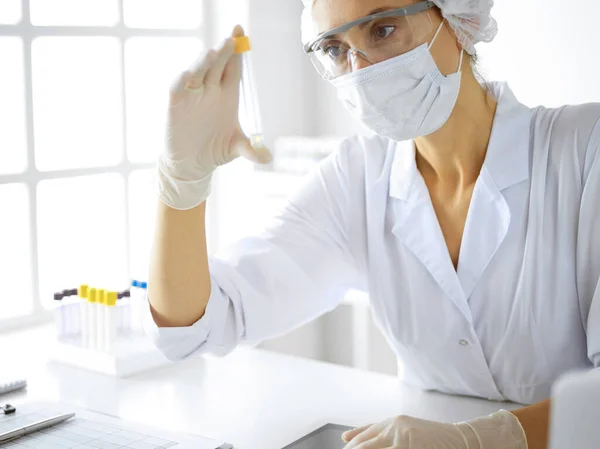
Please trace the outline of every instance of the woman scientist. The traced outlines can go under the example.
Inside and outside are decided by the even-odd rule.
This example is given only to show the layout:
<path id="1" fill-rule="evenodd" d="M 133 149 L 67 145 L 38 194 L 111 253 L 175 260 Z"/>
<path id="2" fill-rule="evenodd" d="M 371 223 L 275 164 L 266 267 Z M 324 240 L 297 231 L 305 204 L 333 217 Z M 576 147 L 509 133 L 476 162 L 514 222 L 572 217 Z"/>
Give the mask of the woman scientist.
<path id="1" fill-rule="evenodd" d="M 321 75 L 334 85 L 348 110 L 377 135 L 371 138 L 351 138 L 311 176 L 264 233 L 244 239 L 218 257 L 208 257 L 205 233 L 205 205 L 214 169 L 242 155 L 260 163 L 270 159 L 267 152 L 253 150 L 238 123 L 240 64 L 231 38 L 179 77 L 171 92 L 168 144 L 159 162 L 159 207 L 149 289 L 156 343 L 170 358 L 177 359 L 199 352 L 225 354 L 242 341 L 255 342 L 282 334 L 336 307 L 348 289 L 367 290 L 376 320 L 404 365 L 404 382 L 419 388 L 533 405 L 510 413 L 505 411 L 454 425 L 400 417 L 346 433 L 347 448 L 374 449 L 540 449 L 546 446 L 551 384 L 566 370 L 600 368 L 600 105 L 569 106 L 557 109 L 529 108 L 520 104 L 506 84 L 480 84 L 471 67 L 476 42 L 492 40 L 497 25 L 490 15 L 492 0 L 306 0 L 304 16 L 305 48 Z"/>

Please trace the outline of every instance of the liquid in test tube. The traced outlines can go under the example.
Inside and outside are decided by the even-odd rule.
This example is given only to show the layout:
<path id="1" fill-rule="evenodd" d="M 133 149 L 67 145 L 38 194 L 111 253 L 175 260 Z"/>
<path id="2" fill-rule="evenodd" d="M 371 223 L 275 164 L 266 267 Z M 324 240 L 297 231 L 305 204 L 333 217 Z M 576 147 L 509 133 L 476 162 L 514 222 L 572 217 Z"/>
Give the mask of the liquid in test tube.
<path id="1" fill-rule="evenodd" d="M 255 81 L 252 68 L 252 48 L 250 39 L 247 36 L 235 37 L 235 54 L 242 54 L 242 70 L 241 89 L 242 103 L 244 115 L 247 122 L 247 132 L 253 148 L 257 149 L 264 148 L 264 137 Z"/>

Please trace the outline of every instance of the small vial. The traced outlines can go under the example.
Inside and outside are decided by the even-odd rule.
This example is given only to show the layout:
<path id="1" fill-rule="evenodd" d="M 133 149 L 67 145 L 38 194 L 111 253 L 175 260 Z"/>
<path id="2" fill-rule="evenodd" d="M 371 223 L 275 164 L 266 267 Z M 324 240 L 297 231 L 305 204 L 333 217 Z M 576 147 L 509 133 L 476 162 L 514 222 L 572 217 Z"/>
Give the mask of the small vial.
<path id="1" fill-rule="evenodd" d="M 106 328 L 105 320 L 106 300 L 106 296 L 107 292 L 103 289 L 98 289 L 97 294 L 97 299 L 96 306 L 97 310 L 96 317 L 96 326 L 95 328 L 96 334 L 94 338 L 96 343 L 96 349 L 102 351 L 106 350 L 104 346 L 105 340 L 105 326 Z"/>
<path id="2" fill-rule="evenodd" d="M 242 54 L 242 68 L 241 91 L 243 112 L 247 125 L 246 131 L 250 139 L 252 147 L 256 149 L 264 148 L 264 137 L 256 87 L 252 68 L 251 43 L 249 37 L 245 36 L 235 37 L 235 54 Z"/>
<path id="3" fill-rule="evenodd" d="M 117 308 L 117 300 L 118 296 L 117 292 L 106 292 L 106 304 L 104 308 L 105 317 L 104 338 L 104 347 L 107 352 L 112 353 L 115 345 L 116 336 L 117 314 L 116 316 Z"/>
<path id="4" fill-rule="evenodd" d="M 81 285 L 78 290 L 79 302 L 79 313 L 80 315 L 79 320 L 81 324 L 80 335 L 80 342 L 81 346 L 85 347 L 89 340 L 89 328 L 88 324 L 89 320 L 90 307 L 88 302 L 89 294 L 89 290 L 90 290 L 88 285 Z"/>
<path id="5" fill-rule="evenodd" d="M 78 332 L 79 318 L 77 305 L 77 301 L 72 298 L 73 295 L 77 295 L 77 289 L 68 289 L 54 294 L 54 300 L 59 303 L 55 313 L 56 313 L 57 324 L 60 324 L 60 328 L 59 333 L 60 337 L 70 337 L 76 335 Z"/>
<path id="6" fill-rule="evenodd" d="M 134 333 L 143 333 L 143 313 L 146 306 L 148 308 L 146 298 L 147 286 L 147 282 L 133 280 L 131 286 L 131 299 L 130 297 L 131 305 L 131 328 Z"/>
<path id="7" fill-rule="evenodd" d="M 54 293 L 54 300 L 55 302 L 54 315 L 57 335 L 60 340 L 65 336 L 66 332 L 65 328 L 66 324 L 64 306 L 63 302 L 63 297 L 61 293 Z"/>
<path id="8" fill-rule="evenodd" d="M 98 294 L 96 288 L 90 288 L 89 291 L 88 301 L 87 332 L 87 342 L 86 346 L 91 349 L 96 349 L 97 342 L 96 338 L 97 334 L 97 316 L 99 312 L 98 301 Z"/>
<path id="9" fill-rule="evenodd" d="M 126 290 L 118 294 L 117 311 L 117 332 L 120 337 L 127 336 L 130 334 L 131 320 L 130 315 L 131 317 L 131 294 L 130 290 Z"/>

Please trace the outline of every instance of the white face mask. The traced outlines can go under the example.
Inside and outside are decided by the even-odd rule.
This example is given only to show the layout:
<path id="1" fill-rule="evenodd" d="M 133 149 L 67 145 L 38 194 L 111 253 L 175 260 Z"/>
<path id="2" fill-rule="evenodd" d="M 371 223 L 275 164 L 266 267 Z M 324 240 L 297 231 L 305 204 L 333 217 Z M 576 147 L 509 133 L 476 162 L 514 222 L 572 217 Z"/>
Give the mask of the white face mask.
<path id="1" fill-rule="evenodd" d="M 405 54 L 332 80 L 332 84 L 337 90 L 339 97 L 352 115 L 377 134 L 398 141 L 408 140 L 433 133 L 443 126 L 449 118 L 457 101 L 461 83 L 462 51 L 457 73 L 446 76 L 441 74 L 431 54 L 430 50 L 442 27 L 442 22 L 430 45 L 424 44 Z"/>

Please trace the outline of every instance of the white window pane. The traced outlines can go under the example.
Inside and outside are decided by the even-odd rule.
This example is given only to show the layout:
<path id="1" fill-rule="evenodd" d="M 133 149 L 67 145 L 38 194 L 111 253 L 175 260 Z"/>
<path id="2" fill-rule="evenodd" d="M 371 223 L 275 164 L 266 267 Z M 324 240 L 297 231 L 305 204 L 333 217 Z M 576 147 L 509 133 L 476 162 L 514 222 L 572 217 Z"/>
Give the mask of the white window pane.
<path id="1" fill-rule="evenodd" d="M 200 0 L 124 0 L 124 21 L 126 26 L 136 28 L 157 28 L 180 29 L 191 29 L 199 27 L 203 19 L 203 9 L 204 1 Z"/>
<path id="2" fill-rule="evenodd" d="M 140 170 L 132 173 L 129 178 L 129 209 L 130 231 L 130 270 L 132 278 L 147 281 L 150 255 L 155 226 L 155 219 L 157 203 L 157 197 L 155 193 L 155 170 Z"/>
<path id="3" fill-rule="evenodd" d="M 38 186 L 38 230 L 40 294 L 44 305 L 49 306 L 52 302 L 52 293 L 67 288 L 74 288 L 81 284 L 87 284 L 111 290 L 119 290 L 127 286 L 126 242 L 124 192 L 124 179 L 120 174 L 106 174 L 92 176 L 42 181 Z"/>
<path id="4" fill-rule="evenodd" d="M 170 86 L 178 74 L 189 68 L 198 56 L 202 48 L 200 39 L 191 38 L 133 38 L 127 41 L 125 45 L 127 112 L 127 150 L 128 158 L 133 162 L 150 162 L 155 160 L 164 143 L 166 116 Z"/>
<path id="5" fill-rule="evenodd" d="M 60 26 L 110 26 L 114 25 L 118 22 L 119 18 L 118 0 L 30 0 L 30 11 L 31 21 L 34 25 L 49 26 L 47 25 Z"/>
<path id="6" fill-rule="evenodd" d="M 35 151 L 37 168 L 43 171 L 50 170 L 104 166 L 119 163 L 122 155 L 122 109 L 120 63 L 120 46 L 117 39 L 106 37 L 45 37 L 34 40 L 32 48 Z"/>
<path id="7" fill-rule="evenodd" d="M 0 24 L 13 24 L 17 23 L 21 20 L 22 16 L 22 9 L 21 0 L 2 0 L 0 3 Z"/>
<path id="8" fill-rule="evenodd" d="M 0 37 L 0 55 L 3 67 L 0 71 L 0 174 L 17 173 L 24 171 L 26 167 L 26 134 L 24 104 L 23 63 L 23 44 L 21 39 L 16 37 Z"/>
<path id="9" fill-rule="evenodd" d="M 30 231 L 29 200 L 26 186 L 22 184 L 0 185 L 0 208 L 3 217 L 0 221 L 0 284 L 2 292 L 0 296 L 0 319 L 4 319 L 31 313 L 32 309 L 30 242 Z"/>

